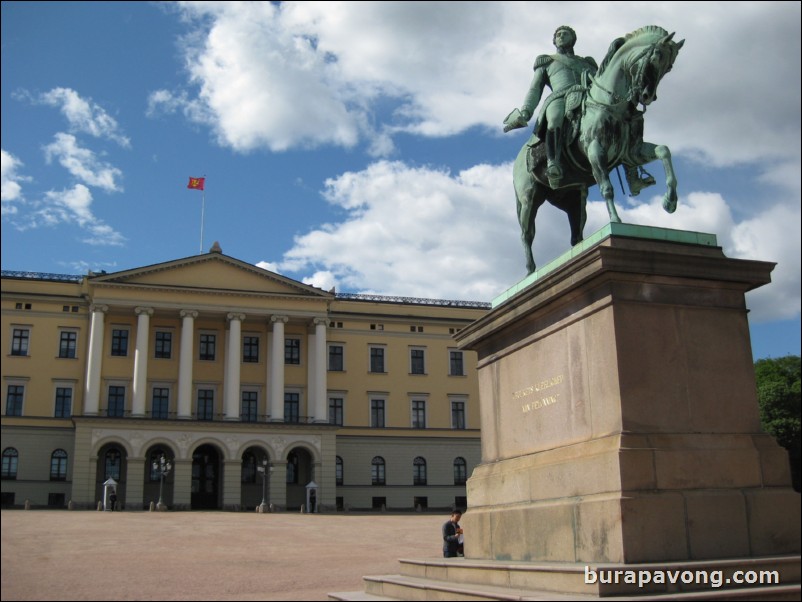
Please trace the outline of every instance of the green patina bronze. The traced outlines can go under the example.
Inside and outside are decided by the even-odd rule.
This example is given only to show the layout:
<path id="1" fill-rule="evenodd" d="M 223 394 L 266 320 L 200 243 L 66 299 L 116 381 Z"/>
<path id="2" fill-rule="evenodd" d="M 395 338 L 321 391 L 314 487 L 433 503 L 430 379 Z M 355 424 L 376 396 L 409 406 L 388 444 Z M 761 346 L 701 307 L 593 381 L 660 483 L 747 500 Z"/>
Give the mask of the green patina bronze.
<path id="1" fill-rule="evenodd" d="M 538 208 L 546 201 L 567 212 L 571 231 L 571 244 L 575 245 L 582 240 L 588 187 L 597 183 L 606 202 L 611 223 L 620 222 L 614 203 L 614 193 L 608 172 L 623 165 L 632 195 L 636 195 L 645 187 L 655 183 L 654 179 L 642 172 L 641 166 L 660 158 L 664 166 L 667 189 L 663 201 L 663 208 L 670 213 L 675 212 L 677 201 L 677 185 L 669 148 L 643 141 L 643 115 L 648 105 L 655 100 L 658 84 L 671 68 L 684 41 L 674 42 L 672 34 L 657 26 L 646 26 L 613 41 L 600 67 L 591 57 L 580 58 L 573 53 L 576 35 L 570 27 L 562 26 L 554 34 L 555 54 L 538 56 L 534 65 L 534 75 L 522 107 L 512 111 L 504 121 L 504 131 L 525 127 L 533 116 L 546 86 L 553 90 L 541 108 L 534 132 L 517 156 L 513 171 L 518 217 L 530 275 L 537 269 L 531 249 L 535 234 L 535 218 Z"/>

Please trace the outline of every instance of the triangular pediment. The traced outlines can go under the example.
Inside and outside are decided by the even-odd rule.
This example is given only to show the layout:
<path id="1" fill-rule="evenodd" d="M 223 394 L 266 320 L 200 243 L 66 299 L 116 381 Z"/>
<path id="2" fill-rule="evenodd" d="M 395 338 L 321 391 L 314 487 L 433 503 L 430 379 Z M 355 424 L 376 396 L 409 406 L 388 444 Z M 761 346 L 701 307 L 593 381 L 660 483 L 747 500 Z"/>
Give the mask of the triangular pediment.
<path id="1" fill-rule="evenodd" d="M 276 273 L 219 253 L 208 253 L 201 255 L 114 273 L 95 275 L 90 278 L 91 284 L 100 285 L 132 286 L 254 294 L 327 298 L 333 296 L 332 294 Z"/>

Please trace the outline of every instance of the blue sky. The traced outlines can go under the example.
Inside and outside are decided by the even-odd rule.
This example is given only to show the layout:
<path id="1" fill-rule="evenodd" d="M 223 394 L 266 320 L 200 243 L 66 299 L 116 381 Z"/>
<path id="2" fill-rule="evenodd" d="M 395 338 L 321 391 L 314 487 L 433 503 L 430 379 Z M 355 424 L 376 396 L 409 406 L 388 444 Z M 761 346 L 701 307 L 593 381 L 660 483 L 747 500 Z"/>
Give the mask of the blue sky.
<path id="1" fill-rule="evenodd" d="M 289 3 L 2 2 L 2 269 L 77 274 L 93 270 L 117 271 L 194 255 L 219 240 L 223 253 L 323 288 L 404 296 L 489 301 L 525 275 L 511 180 L 511 163 L 527 136 L 527 129 L 502 134 L 501 120 L 524 100 L 536 55 L 552 52 L 552 31 L 565 23 L 578 31 L 577 53 L 601 60 L 612 40 L 644 25 L 659 25 L 687 41 L 646 115 L 646 140 L 670 146 L 679 180 L 680 208 L 671 216 L 659 209 L 663 178 L 660 164 L 647 166 L 659 183 L 632 200 L 616 189 L 619 212 L 625 222 L 715 233 L 727 256 L 777 262 L 772 284 L 747 294 L 755 358 L 800 353 L 800 4 L 796 2 L 635 3 L 607 2 Z M 567 219 L 558 210 L 545 206 L 538 215 L 535 258 L 542 266 L 569 248 Z M 586 235 L 605 225 L 606 212 L 595 187 L 590 191 Z M 189 176 L 206 176 L 206 193 L 186 189 Z M 205 218 L 201 248 L 201 203 L 205 197 Z"/>

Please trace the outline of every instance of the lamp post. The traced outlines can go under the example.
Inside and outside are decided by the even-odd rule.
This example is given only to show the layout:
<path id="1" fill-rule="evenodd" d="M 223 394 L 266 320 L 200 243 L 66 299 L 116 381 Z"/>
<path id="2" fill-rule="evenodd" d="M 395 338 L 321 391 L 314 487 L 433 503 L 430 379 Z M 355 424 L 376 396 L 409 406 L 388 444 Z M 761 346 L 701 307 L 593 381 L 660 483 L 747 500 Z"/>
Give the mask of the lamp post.
<path id="1" fill-rule="evenodd" d="M 165 510 L 166 506 L 163 502 L 163 487 L 164 477 L 172 470 L 172 465 L 169 460 L 168 461 L 163 453 L 158 460 L 152 463 L 152 467 L 154 471 L 158 471 L 160 477 L 159 498 L 157 505 L 158 510 Z"/>
<path id="2" fill-rule="evenodd" d="M 268 505 L 266 501 L 267 491 L 267 483 L 270 473 L 272 473 L 273 469 L 272 467 L 268 468 L 269 460 L 266 458 L 262 460 L 262 466 L 257 466 L 257 471 L 262 474 L 263 481 L 262 494 L 263 494 L 262 501 L 259 507 L 260 508 L 260 512 L 264 513 L 268 511 Z"/>

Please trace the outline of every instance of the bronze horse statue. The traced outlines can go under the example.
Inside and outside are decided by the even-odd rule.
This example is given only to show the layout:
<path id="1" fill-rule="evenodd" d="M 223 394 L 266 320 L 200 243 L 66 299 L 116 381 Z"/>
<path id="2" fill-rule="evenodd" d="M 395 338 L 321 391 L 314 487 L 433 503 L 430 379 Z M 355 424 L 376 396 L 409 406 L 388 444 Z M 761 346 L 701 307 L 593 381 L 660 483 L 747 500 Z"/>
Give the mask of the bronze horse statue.
<path id="1" fill-rule="evenodd" d="M 669 148 L 643 141 L 643 116 L 647 106 L 655 100 L 658 83 L 671 68 L 684 41 L 674 42 L 672 34 L 657 26 L 646 26 L 614 40 L 596 75 L 590 77 L 590 85 L 570 91 L 582 95 L 574 113 L 566 113 L 566 130 L 563 155 L 564 175 L 556 189 L 551 187 L 546 172 L 547 164 L 545 143 L 534 133 L 518 154 L 513 170 L 519 224 L 526 255 L 528 274 L 536 270 L 532 249 L 535 233 L 535 217 L 540 206 L 546 201 L 566 212 L 569 219 L 572 246 L 582 241 L 586 216 L 587 187 L 597 184 L 606 203 L 611 222 L 620 222 L 614 202 L 614 192 L 608 173 L 617 167 L 624 166 L 633 196 L 644 187 L 654 184 L 654 179 L 640 176 L 640 166 L 661 158 L 665 170 L 667 190 L 663 199 L 663 208 L 673 214 L 677 204 L 677 185 Z"/>

